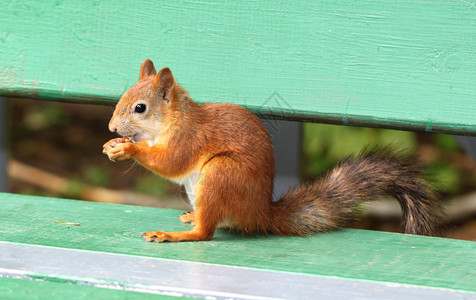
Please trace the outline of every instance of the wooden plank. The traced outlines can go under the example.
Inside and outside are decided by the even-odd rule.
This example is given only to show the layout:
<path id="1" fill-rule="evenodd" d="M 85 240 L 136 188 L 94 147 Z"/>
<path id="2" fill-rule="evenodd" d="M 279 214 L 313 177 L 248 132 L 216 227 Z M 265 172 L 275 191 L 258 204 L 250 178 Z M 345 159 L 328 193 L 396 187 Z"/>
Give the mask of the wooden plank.
<path id="1" fill-rule="evenodd" d="M 277 299 L 298 300 L 322 298 L 329 299 L 348 299 L 357 296 L 362 299 L 381 299 L 388 300 L 429 298 L 433 300 L 460 299 L 464 300 L 471 296 L 476 297 L 476 293 L 428 287 L 342 279 L 292 273 L 261 270 L 239 267 L 161 259 L 100 252 L 0 242 L 0 263 L 9 269 L 0 269 L 0 277 L 8 277 L 59 282 L 67 282 L 73 284 L 151 293 L 212 299 Z"/>
<path id="2" fill-rule="evenodd" d="M 152 1 L 56 1 L 52 2 L 0 0 L 0 95 L 99 103 L 114 103 L 122 93 L 137 80 L 139 65 L 144 58 L 152 58 L 158 67 L 170 66 L 177 79 L 190 91 L 193 98 L 200 102 L 232 102 L 243 105 L 262 115 L 294 119 L 353 125 L 373 126 L 476 135 L 476 88 L 474 72 L 476 68 L 475 1 L 453 1 L 447 0 L 425 1 L 404 0 L 400 1 L 257 1 L 211 2 L 194 0 L 159 3 Z"/>
<path id="3" fill-rule="evenodd" d="M 39 299 L 83 299 L 87 300 L 92 299 L 105 299 L 109 300 L 124 299 L 132 300 L 139 299 L 147 300 L 150 299 L 176 300 L 183 299 L 192 299 L 190 298 L 170 296 L 119 290 L 98 288 L 89 286 L 71 284 L 70 282 L 56 282 L 41 280 L 28 280 L 13 278 L 0 277 L 0 298 L 4 300 Z"/>
<path id="4" fill-rule="evenodd" d="M 106 204 L 8 194 L 0 194 L 0 237 L 1 241 L 97 251 L 241 267 L 348 279 L 443 288 L 476 292 L 476 271 L 473 267 L 476 263 L 476 242 L 349 229 L 323 234 L 317 234 L 307 238 L 296 237 L 258 236 L 245 238 L 222 230 L 217 232 L 211 242 L 157 244 L 144 242 L 138 235 L 145 230 L 187 230 L 189 225 L 178 222 L 179 211 L 142 207 Z M 81 224 L 76 226 L 58 223 L 54 220 Z"/>

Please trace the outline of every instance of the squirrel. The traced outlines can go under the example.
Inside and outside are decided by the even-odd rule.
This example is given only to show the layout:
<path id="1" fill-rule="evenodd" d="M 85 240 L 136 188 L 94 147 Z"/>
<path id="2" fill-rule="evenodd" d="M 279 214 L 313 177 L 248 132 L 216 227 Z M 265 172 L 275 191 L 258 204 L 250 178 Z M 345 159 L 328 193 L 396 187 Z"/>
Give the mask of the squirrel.
<path id="1" fill-rule="evenodd" d="M 176 82 L 170 68 L 163 68 L 157 73 L 152 61 L 147 59 L 141 63 L 139 81 L 124 93 L 117 104 L 108 127 L 111 132 L 117 132 L 122 138 L 113 139 L 103 145 L 103 152 L 112 160 L 133 159 L 144 167 L 161 176 L 184 186 L 194 210 L 178 217 L 183 223 L 193 223 L 191 231 L 175 232 L 152 231 L 140 234 L 149 242 L 211 241 L 216 228 L 226 228 L 246 234 L 309 235 L 315 232 L 323 232 L 343 227 L 351 218 L 358 204 L 386 194 L 399 200 L 403 214 L 404 233 L 436 236 L 438 220 L 435 197 L 413 156 L 398 155 L 389 150 L 369 151 L 342 161 L 325 175 L 311 183 L 291 189 L 276 202 L 272 201 L 275 162 L 270 136 L 258 117 L 240 105 L 210 103 L 200 104 L 193 101 L 186 90 Z"/>

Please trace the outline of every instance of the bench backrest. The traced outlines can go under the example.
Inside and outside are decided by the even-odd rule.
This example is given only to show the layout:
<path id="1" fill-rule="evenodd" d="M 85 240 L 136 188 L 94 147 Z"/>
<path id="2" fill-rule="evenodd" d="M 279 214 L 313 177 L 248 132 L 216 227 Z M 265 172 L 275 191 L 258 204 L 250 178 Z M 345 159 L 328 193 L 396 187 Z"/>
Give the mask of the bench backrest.
<path id="1" fill-rule="evenodd" d="M 476 10 L 472 1 L 249 1 L 215 2 L 191 1 L 186 3 L 145 1 L 75 1 L 47 2 L 29 0 L 21 3 L 3 3 L 0 15 L 0 95 L 96 103 L 114 103 L 125 90 L 137 80 L 140 63 L 146 58 L 153 59 L 157 68 L 168 66 L 197 102 L 231 102 L 242 105 L 263 116 L 350 125 L 369 126 L 476 135 L 476 52 L 475 26 Z"/>

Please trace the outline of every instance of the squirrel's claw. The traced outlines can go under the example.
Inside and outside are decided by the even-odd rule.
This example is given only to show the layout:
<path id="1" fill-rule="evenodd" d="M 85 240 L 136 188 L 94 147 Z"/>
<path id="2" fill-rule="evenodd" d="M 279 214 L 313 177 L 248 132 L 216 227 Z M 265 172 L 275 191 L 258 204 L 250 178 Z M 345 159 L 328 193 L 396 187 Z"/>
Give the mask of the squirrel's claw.
<path id="1" fill-rule="evenodd" d="M 106 144 L 105 146 L 104 144 L 102 153 L 108 156 L 109 160 L 113 162 L 116 162 L 110 155 L 109 153 Z"/>

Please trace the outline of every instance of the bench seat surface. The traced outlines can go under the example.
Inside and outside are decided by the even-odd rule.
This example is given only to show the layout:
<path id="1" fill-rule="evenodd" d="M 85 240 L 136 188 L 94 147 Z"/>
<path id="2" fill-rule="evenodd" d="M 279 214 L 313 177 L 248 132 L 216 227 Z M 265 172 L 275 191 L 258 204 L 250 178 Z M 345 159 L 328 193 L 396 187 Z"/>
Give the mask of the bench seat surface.
<path id="1" fill-rule="evenodd" d="M 476 292 L 476 269 L 470 266 L 476 265 L 476 242 L 362 230 L 343 229 L 335 232 L 319 234 L 304 238 L 298 237 L 258 236 L 244 237 L 222 230 L 217 231 L 212 241 L 183 243 L 146 243 L 139 235 L 142 231 L 157 230 L 173 231 L 190 229 L 190 225 L 180 223 L 177 217 L 181 211 L 154 208 L 107 204 L 9 194 L 0 194 L 0 242 L 48 246 L 151 258 L 190 262 L 276 272 L 375 282 L 398 285 L 407 285 Z M 80 223 L 76 226 L 68 223 Z"/>

